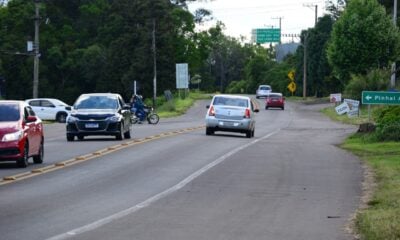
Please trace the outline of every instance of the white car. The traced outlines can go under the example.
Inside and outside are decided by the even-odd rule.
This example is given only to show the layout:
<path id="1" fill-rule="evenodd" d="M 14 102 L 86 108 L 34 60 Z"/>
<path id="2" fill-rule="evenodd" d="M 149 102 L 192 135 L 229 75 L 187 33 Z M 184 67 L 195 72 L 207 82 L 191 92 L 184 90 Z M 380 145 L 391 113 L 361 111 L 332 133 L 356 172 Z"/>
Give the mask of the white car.
<path id="1" fill-rule="evenodd" d="M 34 99 L 29 99 L 25 100 L 26 103 L 30 105 L 35 113 L 40 119 L 45 120 L 54 120 L 61 123 L 65 123 L 66 122 L 66 118 L 70 115 L 71 111 L 71 106 L 60 100 L 52 98 L 38 98 Z"/>
<path id="2" fill-rule="evenodd" d="M 234 132 L 245 133 L 247 138 L 254 137 L 255 127 L 255 113 L 259 112 L 257 104 L 249 97 L 245 96 L 231 95 L 220 94 L 214 96 L 212 100 L 210 105 L 207 105 L 208 110 L 205 118 L 206 124 L 206 135 L 213 135 L 215 131 Z"/>
<path id="3" fill-rule="evenodd" d="M 270 85 L 259 85 L 258 89 L 256 91 L 256 98 L 265 97 L 267 97 L 272 91 L 272 89 Z"/>

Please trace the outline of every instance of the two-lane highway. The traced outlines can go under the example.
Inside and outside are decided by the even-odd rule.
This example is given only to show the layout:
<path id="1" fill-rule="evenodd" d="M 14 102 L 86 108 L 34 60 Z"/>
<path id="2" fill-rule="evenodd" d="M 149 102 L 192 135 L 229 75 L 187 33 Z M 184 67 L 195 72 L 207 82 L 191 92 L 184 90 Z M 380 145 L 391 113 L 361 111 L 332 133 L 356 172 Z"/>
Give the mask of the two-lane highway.
<path id="1" fill-rule="evenodd" d="M 354 127 L 331 122 L 317 111 L 321 105 L 303 105 L 299 103 L 288 103 L 284 111 L 261 109 L 257 116 L 255 138 L 249 139 L 242 134 L 217 133 L 213 136 L 206 136 L 203 127 L 207 101 L 200 101 L 182 117 L 163 120 L 157 125 L 133 125 L 132 140 L 119 141 L 89 138 L 83 141 L 66 142 L 64 125 L 46 125 L 45 164 L 49 165 L 126 142 L 152 137 L 138 144 L 133 144 L 107 154 L 100 154 L 89 160 L 9 184 L 0 186 L 0 221 L 1 239 L 138 239 L 142 240 L 169 239 L 272 239 L 276 240 L 305 239 L 353 239 L 343 229 L 350 215 L 356 210 L 361 192 L 362 171 L 358 159 L 334 146 L 355 130 Z M 23 170 L 2 166 L 0 170 L 2 177 L 39 167 L 35 165 Z M 161 133 L 174 133 L 167 136 Z"/>

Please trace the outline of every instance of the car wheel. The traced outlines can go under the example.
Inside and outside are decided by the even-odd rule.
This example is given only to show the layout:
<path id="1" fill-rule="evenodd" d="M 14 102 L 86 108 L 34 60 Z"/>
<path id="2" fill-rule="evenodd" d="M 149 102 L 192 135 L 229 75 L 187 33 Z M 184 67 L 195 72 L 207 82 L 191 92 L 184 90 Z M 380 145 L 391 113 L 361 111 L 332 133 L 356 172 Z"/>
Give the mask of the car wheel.
<path id="1" fill-rule="evenodd" d="M 153 124 L 157 124 L 159 121 L 159 116 L 155 113 L 150 114 L 147 119 L 148 119 L 148 123 Z"/>
<path id="2" fill-rule="evenodd" d="M 126 139 L 130 139 L 131 137 L 130 128 L 128 131 L 124 133 L 124 138 Z"/>
<path id="3" fill-rule="evenodd" d="M 56 121 L 60 123 L 64 123 L 66 122 L 67 114 L 63 112 L 59 112 L 61 113 L 58 113 L 56 117 Z"/>
<path id="4" fill-rule="evenodd" d="M 26 168 L 28 165 L 29 151 L 28 142 L 26 142 L 25 145 L 24 149 L 23 156 L 17 160 L 17 166 L 21 168 Z"/>
<path id="5" fill-rule="evenodd" d="M 283 110 L 284 110 L 284 107 L 280 108 Z"/>
<path id="6" fill-rule="evenodd" d="M 123 128 L 123 124 L 121 123 L 119 123 L 119 130 L 116 136 L 115 135 L 117 141 L 118 140 L 122 140 L 123 138 L 123 133 L 124 135 Z"/>
<path id="7" fill-rule="evenodd" d="M 254 137 L 255 135 L 255 129 L 253 129 L 251 134 L 252 136 L 250 137 Z"/>
<path id="8" fill-rule="evenodd" d="M 83 135 L 79 135 L 77 136 L 78 140 L 82 140 L 80 141 L 84 140 L 84 136 Z"/>
<path id="9" fill-rule="evenodd" d="M 206 135 L 213 135 L 214 134 L 214 130 L 212 128 L 206 127 Z"/>
<path id="10" fill-rule="evenodd" d="M 249 138 L 253 137 L 252 136 L 252 130 L 248 130 L 246 133 L 246 137 Z"/>
<path id="11" fill-rule="evenodd" d="M 39 150 L 38 155 L 33 156 L 33 161 L 35 164 L 39 164 L 43 163 L 44 155 L 44 145 L 42 140 L 40 147 L 39 146 Z"/>
<path id="12" fill-rule="evenodd" d="M 74 135 L 70 134 L 68 134 L 66 135 L 67 141 L 74 141 Z"/>

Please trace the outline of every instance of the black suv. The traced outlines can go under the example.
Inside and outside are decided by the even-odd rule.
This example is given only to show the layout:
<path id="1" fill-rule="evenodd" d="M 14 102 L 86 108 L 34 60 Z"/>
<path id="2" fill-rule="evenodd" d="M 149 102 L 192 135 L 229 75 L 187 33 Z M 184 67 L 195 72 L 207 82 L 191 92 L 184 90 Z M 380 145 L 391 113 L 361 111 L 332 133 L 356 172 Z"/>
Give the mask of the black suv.
<path id="1" fill-rule="evenodd" d="M 119 94 L 111 93 L 91 93 L 89 94 L 82 94 L 76 101 L 73 106 L 72 111 L 66 122 L 66 137 L 68 141 L 73 141 L 76 135 L 79 140 L 83 140 L 85 136 L 94 135 L 104 135 L 115 136 L 117 140 L 122 140 L 124 137 L 128 139 L 132 136 L 130 135 L 131 125 L 131 116 L 130 105 L 125 103 L 123 99 Z"/>

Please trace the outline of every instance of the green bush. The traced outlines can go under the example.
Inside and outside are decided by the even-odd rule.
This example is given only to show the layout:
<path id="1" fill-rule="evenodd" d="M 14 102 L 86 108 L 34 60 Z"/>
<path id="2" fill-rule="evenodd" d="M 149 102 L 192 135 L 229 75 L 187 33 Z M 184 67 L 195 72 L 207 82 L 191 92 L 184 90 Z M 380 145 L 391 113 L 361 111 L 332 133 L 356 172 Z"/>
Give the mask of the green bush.
<path id="1" fill-rule="evenodd" d="M 400 106 L 389 106 L 378 110 L 376 117 L 376 133 L 375 133 L 378 140 L 383 141 L 400 141 Z"/>
<path id="2" fill-rule="evenodd" d="M 225 91 L 226 91 L 226 93 L 234 94 L 237 93 L 246 93 L 247 86 L 247 82 L 243 80 L 239 81 L 232 81 L 228 86 Z"/>
<path id="3" fill-rule="evenodd" d="M 362 91 L 366 90 L 371 91 L 387 90 L 390 76 L 390 71 L 385 69 L 374 69 L 369 72 L 365 75 L 352 75 L 350 80 L 344 91 L 344 95 L 350 98 L 360 100 Z"/>

